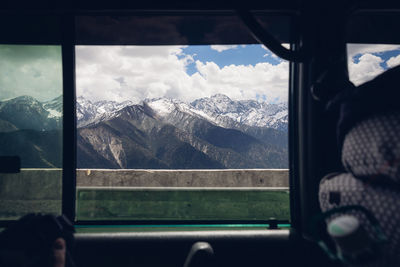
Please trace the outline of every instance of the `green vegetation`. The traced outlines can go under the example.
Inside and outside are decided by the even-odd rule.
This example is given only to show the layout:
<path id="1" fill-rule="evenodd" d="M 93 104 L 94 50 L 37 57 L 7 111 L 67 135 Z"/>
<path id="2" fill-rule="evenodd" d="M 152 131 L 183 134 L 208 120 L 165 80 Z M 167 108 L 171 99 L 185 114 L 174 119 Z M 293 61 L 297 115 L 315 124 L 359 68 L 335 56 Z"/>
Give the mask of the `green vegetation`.
<path id="1" fill-rule="evenodd" d="M 241 231 L 246 230 L 263 230 L 268 229 L 269 225 L 267 224 L 236 224 L 202 225 L 195 224 L 191 225 L 96 225 L 76 225 L 75 229 L 77 233 L 102 233 L 109 232 L 107 233 L 122 232 L 158 232 L 179 231 L 183 231 L 187 232 L 192 231 L 206 231 L 229 230 Z M 280 229 L 286 229 L 290 227 L 290 224 L 281 224 L 277 226 Z"/>
<path id="2" fill-rule="evenodd" d="M 288 191 L 254 190 L 236 190 L 226 189 L 210 190 L 204 189 L 200 190 L 186 189 L 163 189 L 161 188 L 157 190 L 123 189 L 79 189 L 78 193 L 77 212 L 77 219 L 80 220 L 269 220 L 271 217 L 282 220 L 290 220 L 289 201 L 289 196 Z"/>

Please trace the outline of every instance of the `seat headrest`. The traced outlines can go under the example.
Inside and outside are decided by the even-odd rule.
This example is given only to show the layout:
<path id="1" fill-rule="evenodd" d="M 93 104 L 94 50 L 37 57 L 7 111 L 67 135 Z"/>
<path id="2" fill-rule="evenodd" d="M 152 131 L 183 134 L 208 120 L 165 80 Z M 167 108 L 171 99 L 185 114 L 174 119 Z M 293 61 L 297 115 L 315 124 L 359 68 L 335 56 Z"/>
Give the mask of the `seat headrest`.
<path id="1" fill-rule="evenodd" d="M 373 115 L 357 123 L 345 136 L 342 151 L 342 162 L 346 169 L 356 177 L 365 177 L 369 179 L 381 179 L 385 177 L 397 183 L 400 183 L 400 110 L 393 112 L 387 112 Z"/>
<path id="2" fill-rule="evenodd" d="M 337 138 L 339 146 L 342 147 L 345 136 L 353 127 L 363 120 L 376 114 L 386 113 L 396 111 L 400 111 L 400 106 L 399 102 L 400 96 L 400 66 L 399 66 L 385 72 L 374 79 L 357 87 L 347 87 L 339 94 L 327 104 L 327 109 L 332 112 L 338 113 L 337 132 Z"/>

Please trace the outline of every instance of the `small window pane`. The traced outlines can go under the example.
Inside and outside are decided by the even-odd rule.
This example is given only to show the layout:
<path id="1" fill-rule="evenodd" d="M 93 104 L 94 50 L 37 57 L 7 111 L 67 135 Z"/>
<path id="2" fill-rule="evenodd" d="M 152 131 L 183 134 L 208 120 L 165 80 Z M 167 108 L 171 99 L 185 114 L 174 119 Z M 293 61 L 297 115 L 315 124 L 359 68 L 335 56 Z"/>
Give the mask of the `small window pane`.
<path id="1" fill-rule="evenodd" d="M 63 107 L 62 90 L 62 79 L 61 46 L 31 45 L 0 45 L 0 156 L 18 156 L 21 161 L 21 172 L 9 174 L 0 173 L 0 219 L 16 219 L 28 213 L 37 212 L 61 214 L 62 154 L 62 111 Z"/>
<path id="2" fill-rule="evenodd" d="M 359 85 L 363 83 L 371 80 L 386 70 L 394 67 L 400 65 L 400 45 L 382 44 L 348 44 L 347 47 L 349 75 L 350 79 L 355 85 Z"/>

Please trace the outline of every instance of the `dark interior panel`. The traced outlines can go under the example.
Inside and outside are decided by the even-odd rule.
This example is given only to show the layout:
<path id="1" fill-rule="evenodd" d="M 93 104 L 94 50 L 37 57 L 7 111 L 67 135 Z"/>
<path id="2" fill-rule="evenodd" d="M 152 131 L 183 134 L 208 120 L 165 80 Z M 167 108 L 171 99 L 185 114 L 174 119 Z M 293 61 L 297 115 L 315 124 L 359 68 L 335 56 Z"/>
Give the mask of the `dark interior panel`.
<path id="1" fill-rule="evenodd" d="M 75 255 L 78 266 L 86 267 L 95 266 L 132 266 L 145 267 L 162 266 L 169 267 L 182 266 L 191 247 L 195 242 L 202 241 L 209 242 L 214 249 L 216 265 L 221 267 L 238 266 L 335 266 L 330 264 L 322 253 L 316 246 L 301 240 L 294 232 L 290 233 L 289 230 L 244 230 L 242 231 L 208 231 L 137 233 L 93 234 L 76 234 L 76 240 Z"/>
<path id="2" fill-rule="evenodd" d="M 90 16 L 78 16 L 76 20 L 76 42 L 80 45 L 93 45 L 97 44 L 108 45 L 194 45 L 217 44 L 251 44 L 256 42 L 240 19 L 232 12 L 198 12 L 193 14 L 174 12 L 170 15 L 159 15 L 150 13 L 147 15 L 126 15 L 104 16 L 100 15 Z M 261 24 L 276 37 L 279 41 L 288 43 L 290 40 L 290 17 L 260 14 L 257 17 Z"/>
<path id="3" fill-rule="evenodd" d="M 349 17 L 347 31 L 346 36 L 348 43 L 370 43 L 391 44 L 396 44 L 400 43 L 400 36 L 397 34 L 393 34 L 392 30 L 398 28 L 400 25 L 400 19 L 399 12 L 394 11 L 390 10 L 378 12 L 367 11 L 363 12 L 358 12 L 352 16 Z"/>

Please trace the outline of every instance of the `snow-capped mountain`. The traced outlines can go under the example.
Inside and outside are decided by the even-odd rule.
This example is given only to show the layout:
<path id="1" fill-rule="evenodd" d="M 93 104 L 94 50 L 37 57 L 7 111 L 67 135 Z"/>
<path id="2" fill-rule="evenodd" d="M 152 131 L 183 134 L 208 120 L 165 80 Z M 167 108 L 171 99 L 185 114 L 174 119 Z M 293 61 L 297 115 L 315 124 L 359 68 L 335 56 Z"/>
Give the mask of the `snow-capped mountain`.
<path id="1" fill-rule="evenodd" d="M 77 120 L 78 127 L 82 127 L 91 124 L 106 120 L 112 118 L 115 113 L 120 110 L 127 106 L 133 105 L 135 103 L 131 101 L 118 102 L 114 101 L 103 101 L 93 102 L 81 96 L 77 98 L 76 108 Z"/>
<path id="2" fill-rule="evenodd" d="M 189 114 L 189 115 L 201 118 L 213 123 L 213 124 L 217 124 L 217 121 L 211 116 L 210 116 L 201 110 L 195 108 L 191 105 L 179 100 L 174 99 L 162 98 L 155 99 L 145 99 L 143 102 L 151 108 L 158 116 L 163 117 L 168 117 L 175 112 L 181 112 Z"/>
<path id="3" fill-rule="evenodd" d="M 60 96 L 55 98 L 51 100 L 46 102 L 42 102 L 43 106 L 43 108 L 47 110 L 49 113 L 49 117 L 57 118 L 62 116 L 63 108 L 63 99 L 62 95 Z"/>
<path id="4" fill-rule="evenodd" d="M 165 168 L 182 169 L 193 168 L 197 169 L 218 168 L 287 168 L 287 132 L 282 130 L 287 126 L 287 107 L 283 104 L 266 104 L 251 100 L 243 101 L 234 101 L 223 95 L 216 95 L 211 97 L 199 99 L 189 103 L 167 98 L 147 99 L 137 105 L 130 101 L 120 102 L 107 101 L 93 102 L 80 96 L 76 102 L 78 120 L 77 143 L 78 167 L 83 168 Z M 49 101 L 41 102 L 30 96 L 21 96 L 16 98 L 0 101 L 0 142 L 5 145 L 2 149 L 8 153 L 28 156 L 23 160 L 24 167 L 49 167 L 60 166 L 60 158 L 55 151 L 60 151 L 62 146 L 61 130 L 62 114 L 62 96 Z"/>
<path id="5" fill-rule="evenodd" d="M 86 98 L 80 96 L 80 97 L 77 98 L 76 107 L 77 124 L 79 128 L 80 127 L 83 126 L 91 122 L 96 116 L 97 112 L 97 108 L 91 101 L 86 99 Z"/>
<path id="6" fill-rule="evenodd" d="M 143 101 L 152 108 L 159 116 L 167 116 L 176 110 L 188 113 L 188 114 L 201 117 L 216 125 L 226 128 L 236 128 L 243 125 L 253 127 L 272 128 L 282 130 L 287 130 L 288 116 L 287 103 L 272 104 L 262 103 L 252 100 L 247 100 L 235 101 L 224 95 L 218 94 L 211 97 L 198 99 L 189 104 L 183 102 L 178 100 L 164 98 L 148 99 Z"/>
<path id="7" fill-rule="evenodd" d="M 287 130 L 288 116 L 288 109 L 286 103 L 274 104 L 270 104 L 253 100 L 245 100 L 235 101 L 224 95 L 218 94 L 211 97 L 202 98 L 194 101 L 191 104 L 194 108 L 201 111 L 214 119 L 215 122 L 220 126 L 229 128 L 233 127 L 235 123 L 255 127 L 261 127 L 278 129 L 283 130 Z"/>
<path id="8" fill-rule="evenodd" d="M 189 104 L 175 99 L 162 98 L 146 99 L 142 102 L 154 110 L 158 116 L 165 117 L 176 111 L 184 112 L 194 116 L 200 117 L 216 125 L 226 128 L 237 128 L 243 126 L 269 128 L 283 130 L 287 130 L 288 118 L 288 111 L 286 103 L 272 104 L 258 102 L 254 100 L 245 100 L 235 101 L 224 95 L 218 94 L 214 96 L 198 99 Z M 77 102 L 77 108 L 78 128 L 110 119 L 116 116 L 116 112 L 126 107 L 135 104 L 131 101 L 127 101 L 119 103 L 114 101 L 101 101 L 93 103 L 82 97 L 78 97 Z"/>
<path id="9" fill-rule="evenodd" d="M 0 119 L 12 124 L 17 129 L 29 129 L 43 131 L 57 129 L 61 128 L 61 120 L 62 98 L 59 97 L 47 102 L 41 102 L 30 96 L 20 96 L 18 97 L 0 102 Z"/>
<path id="10" fill-rule="evenodd" d="M 162 98 L 144 100 L 141 104 L 131 105 L 107 115 L 107 119 L 79 128 L 77 132 L 78 156 L 78 168 L 164 168 L 168 169 L 241 168 L 287 168 L 287 133 L 276 129 L 255 127 L 241 127 L 229 128 L 219 126 L 216 120 L 200 110 L 196 109 L 190 104 L 177 100 Z"/>

